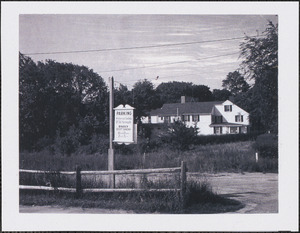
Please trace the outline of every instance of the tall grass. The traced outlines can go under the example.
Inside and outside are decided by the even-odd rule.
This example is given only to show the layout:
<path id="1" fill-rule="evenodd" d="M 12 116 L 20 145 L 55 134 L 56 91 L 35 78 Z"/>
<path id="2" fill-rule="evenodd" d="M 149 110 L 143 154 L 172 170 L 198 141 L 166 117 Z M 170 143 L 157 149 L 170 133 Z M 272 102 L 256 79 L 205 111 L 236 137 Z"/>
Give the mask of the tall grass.
<path id="1" fill-rule="evenodd" d="M 27 205 L 57 205 L 67 207 L 98 208 L 133 210 L 138 213 L 154 213 L 152 212 L 165 213 L 216 213 L 232 211 L 242 208 L 242 204 L 236 201 L 230 200 L 212 193 L 210 186 L 206 183 L 192 182 L 188 182 L 187 186 L 186 205 L 183 207 L 180 192 L 145 192 L 147 191 L 129 193 L 125 192 L 103 193 L 90 193 L 84 194 L 79 198 L 73 194 L 56 191 L 50 192 L 23 190 L 20 191 L 20 204 Z M 164 181 L 154 182 L 148 181 L 146 178 L 141 180 L 140 186 L 147 188 L 153 188 L 157 186 L 164 187 L 168 187 L 175 184 Z M 124 182 L 122 185 L 128 186 L 133 184 Z"/>
<path id="2" fill-rule="evenodd" d="M 115 151 L 115 169 L 119 170 L 124 169 L 158 168 L 167 167 L 179 167 L 181 161 L 187 161 L 188 172 L 207 172 L 211 173 L 222 172 L 277 172 L 278 164 L 278 160 L 273 158 L 268 157 L 264 158 L 260 157 L 256 163 L 255 152 L 252 145 L 252 141 L 236 142 L 223 144 L 207 145 L 200 145 L 194 146 L 187 151 L 176 150 L 167 146 L 160 147 L 159 149 L 144 153 L 137 145 L 136 148 L 131 147 L 129 151 L 124 153 L 120 149 Z M 57 154 L 53 154 L 47 151 L 42 152 L 28 153 L 20 153 L 20 168 L 27 169 L 35 169 L 60 171 L 69 170 L 74 170 L 76 165 L 80 165 L 83 170 L 107 170 L 107 153 L 95 153 L 93 154 L 75 153 L 70 156 L 65 156 Z"/>

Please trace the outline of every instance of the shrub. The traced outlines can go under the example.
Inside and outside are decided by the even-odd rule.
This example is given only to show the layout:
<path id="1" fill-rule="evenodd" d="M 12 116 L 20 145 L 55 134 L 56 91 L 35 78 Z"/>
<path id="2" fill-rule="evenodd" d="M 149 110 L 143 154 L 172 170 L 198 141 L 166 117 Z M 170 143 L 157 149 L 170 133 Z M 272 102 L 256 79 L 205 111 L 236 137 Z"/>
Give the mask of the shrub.
<path id="1" fill-rule="evenodd" d="M 89 152 L 90 154 L 99 153 L 107 153 L 107 152 L 109 145 L 109 137 L 108 135 L 98 134 L 94 134 L 91 139 L 90 141 L 89 148 Z"/>
<path id="2" fill-rule="evenodd" d="M 264 134 L 258 136 L 254 144 L 253 143 L 253 147 L 258 153 L 259 151 L 259 155 L 264 158 L 278 158 L 278 136 L 273 134 Z"/>
<path id="3" fill-rule="evenodd" d="M 53 143 L 53 139 L 49 138 L 51 137 L 45 136 L 43 137 L 37 141 L 36 146 L 35 144 L 35 149 L 36 151 L 47 150 L 51 150 L 51 146 Z"/>
<path id="4" fill-rule="evenodd" d="M 255 140 L 258 134 L 259 133 L 254 132 L 253 133 L 243 134 L 235 134 L 217 135 L 202 135 L 195 137 L 194 142 L 197 145 L 217 144 L 221 144 L 233 142 L 244 141 Z"/>
<path id="5" fill-rule="evenodd" d="M 57 131 L 57 134 L 54 146 L 54 150 L 58 153 L 66 154 L 68 156 L 75 152 L 80 145 L 80 142 L 81 130 L 77 129 L 74 125 L 72 125 L 66 134 L 67 135 L 61 136 L 59 131 Z"/>
<path id="6" fill-rule="evenodd" d="M 194 144 L 195 138 L 196 138 L 198 129 L 195 127 L 187 127 L 183 122 L 179 121 L 176 121 L 172 124 L 171 124 L 167 134 L 166 134 L 162 140 L 170 143 L 174 148 L 182 150 L 186 150 L 189 149 L 190 145 Z"/>

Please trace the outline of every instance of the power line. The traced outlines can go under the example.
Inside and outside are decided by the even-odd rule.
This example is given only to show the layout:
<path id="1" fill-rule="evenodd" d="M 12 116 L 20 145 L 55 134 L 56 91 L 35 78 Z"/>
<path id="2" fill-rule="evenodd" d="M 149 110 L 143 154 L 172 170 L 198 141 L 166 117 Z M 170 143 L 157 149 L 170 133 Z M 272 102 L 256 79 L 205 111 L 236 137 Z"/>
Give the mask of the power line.
<path id="1" fill-rule="evenodd" d="M 243 39 L 246 37 L 244 36 L 242 37 L 236 37 L 223 39 L 211 40 L 202 41 L 188 42 L 179 43 L 167 44 L 156 45 L 142 46 L 129 47 L 117 48 L 98 49 L 86 50 L 63 51 L 49 52 L 28 53 L 24 54 L 25 55 L 36 55 L 55 54 L 64 54 L 79 53 L 98 52 L 117 51 L 126 50 L 141 49 L 154 48 L 167 47 L 174 46 L 189 45 L 194 44 L 205 43 L 218 42 L 235 40 L 239 39 Z M 250 37 L 258 37 L 258 35 L 256 36 L 247 36 Z"/>
<path id="2" fill-rule="evenodd" d="M 238 54 L 241 52 L 237 52 L 233 53 L 227 54 L 213 56 L 209 57 L 207 57 L 191 60 L 182 61 L 166 63 L 159 64 L 146 66 L 136 67 L 130 68 L 118 69 L 114 70 L 110 70 L 98 71 L 98 73 L 112 72 L 123 71 L 136 69 L 140 69 L 156 67 L 168 65 L 184 63 L 191 62 L 193 62 L 208 59 L 215 58 L 219 57 L 233 55 Z"/>

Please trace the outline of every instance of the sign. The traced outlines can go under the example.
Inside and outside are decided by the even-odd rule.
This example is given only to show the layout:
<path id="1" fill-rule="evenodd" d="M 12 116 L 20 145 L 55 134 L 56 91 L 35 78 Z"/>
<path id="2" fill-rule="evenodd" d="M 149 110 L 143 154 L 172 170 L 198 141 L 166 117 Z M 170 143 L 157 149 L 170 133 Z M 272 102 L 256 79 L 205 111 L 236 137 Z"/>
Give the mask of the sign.
<path id="1" fill-rule="evenodd" d="M 127 144 L 134 143 L 134 133 L 135 129 L 134 124 L 134 114 L 133 112 L 134 108 L 128 105 L 122 106 L 124 105 L 119 105 L 118 107 L 114 108 L 115 113 L 114 116 L 114 142 Z"/>

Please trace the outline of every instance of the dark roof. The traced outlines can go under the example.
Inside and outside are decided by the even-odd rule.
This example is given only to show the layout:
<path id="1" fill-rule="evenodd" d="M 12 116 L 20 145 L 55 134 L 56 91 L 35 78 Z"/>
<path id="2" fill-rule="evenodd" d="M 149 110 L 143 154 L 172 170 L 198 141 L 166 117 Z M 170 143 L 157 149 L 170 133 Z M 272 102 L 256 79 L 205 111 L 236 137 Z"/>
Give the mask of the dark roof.
<path id="1" fill-rule="evenodd" d="M 240 123 L 233 123 L 224 122 L 220 123 L 213 123 L 208 126 L 246 126 Z"/>
<path id="2" fill-rule="evenodd" d="M 173 115 L 177 115 L 177 108 L 178 110 L 178 115 L 191 114 L 209 114 L 211 113 L 214 106 L 217 105 L 221 104 L 226 101 L 212 101 L 210 102 L 197 102 L 177 103 L 165 104 L 159 109 L 152 110 L 150 113 L 151 116 L 155 116 L 157 115 L 162 116 Z"/>

